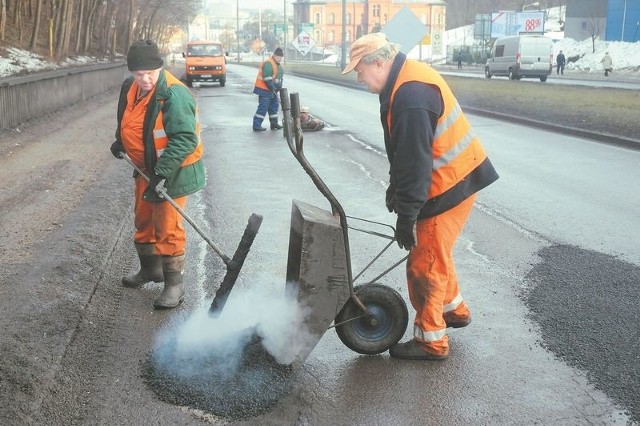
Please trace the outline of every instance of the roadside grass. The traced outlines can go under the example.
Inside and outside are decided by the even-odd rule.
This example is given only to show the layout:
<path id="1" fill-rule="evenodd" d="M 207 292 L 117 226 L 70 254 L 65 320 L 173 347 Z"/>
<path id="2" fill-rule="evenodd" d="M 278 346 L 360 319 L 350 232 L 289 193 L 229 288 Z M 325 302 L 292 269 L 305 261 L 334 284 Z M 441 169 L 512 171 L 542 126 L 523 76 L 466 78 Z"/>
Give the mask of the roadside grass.
<path id="1" fill-rule="evenodd" d="M 638 139 L 640 134 L 639 112 L 640 108 L 640 91 L 620 89 L 551 84 L 544 83 L 534 79 L 525 79 L 518 81 L 511 81 L 505 78 L 469 78 L 445 75 L 444 77 L 454 93 L 462 107 L 476 108 L 513 116 L 523 117 L 562 126 L 574 127 L 579 129 Z M 346 75 L 341 75 L 339 68 L 333 65 L 323 65 L 292 63 L 286 63 L 285 73 L 331 80 L 344 84 L 356 84 L 356 76 L 353 72 Z"/>

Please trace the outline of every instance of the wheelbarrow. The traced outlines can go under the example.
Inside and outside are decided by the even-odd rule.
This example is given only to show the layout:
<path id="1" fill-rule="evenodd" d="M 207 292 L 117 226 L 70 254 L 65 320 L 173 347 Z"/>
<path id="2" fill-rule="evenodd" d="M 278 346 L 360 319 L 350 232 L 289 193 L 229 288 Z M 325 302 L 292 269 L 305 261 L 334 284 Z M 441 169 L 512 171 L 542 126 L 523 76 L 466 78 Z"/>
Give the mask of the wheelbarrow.
<path id="1" fill-rule="evenodd" d="M 385 352 L 402 338 L 408 325 L 408 311 L 403 297 L 395 290 L 377 281 L 407 260 L 406 255 L 367 283 L 354 286 L 354 282 L 364 274 L 395 242 L 393 227 L 386 224 L 348 216 L 338 201 L 306 158 L 303 149 L 303 134 L 300 124 L 300 102 L 298 93 L 292 93 L 290 98 L 286 89 L 282 89 L 280 93 L 282 110 L 284 115 L 283 132 L 292 153 L 318 189 L 329 202 L 331 212 L 294 199 L 292 208 L 287 273 L 287 294 L 294 295 L 304 311 L 304 326 L 298 336 L 292 336 L 298 349 L 297 360 L 303 362 L 328 328 L 335 328 L 339 338 L 347 347 L 358 353 L 370 355 Z M 389 241 L 357 275 L 353 278 L 349 240 L 349 229 L 366 233 Z M 366 224 L 373 224 L 391 229 L 391 236 L 382 232 L 348 226 L 347 219 Z M 300 347 L 300 341 L 307 341 L 306 346 Z M 312 337 L 305 340 L 306 333 Z"/>

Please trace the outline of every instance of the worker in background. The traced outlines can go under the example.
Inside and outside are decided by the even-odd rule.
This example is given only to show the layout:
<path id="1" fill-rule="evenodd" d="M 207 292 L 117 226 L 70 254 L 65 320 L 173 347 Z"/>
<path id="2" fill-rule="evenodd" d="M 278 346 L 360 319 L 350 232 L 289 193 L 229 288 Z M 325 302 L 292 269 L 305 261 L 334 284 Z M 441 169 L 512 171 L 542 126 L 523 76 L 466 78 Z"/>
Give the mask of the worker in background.
<path id="1" fill-rule="evenodd" d="M 303 131 L 317 131 L 321 130 L 325 127 L 325 123 L 321 120 L 315 117 L 310 114 L 310 108 L 306 106 L 302 106 L 300 109 L 300 126 Z"/>
<path id="2" fill-rule="evenodd" d="M 267 129 L 261 126 L 266 115 L 269 115 L 270 126 L 271 130 L 277 130 L 283 128 L 278 122 L 278 110 L 279 106 L 278 97 L 278 93 L 282 87 L 283 77 L 283 69 L 281 64 L 284 54 L 282 48 L 276 48 L 272 56 L 265 61 L 260 65 L 254 88 L 253 93 L 258 95 L 258 106 L 255 114 L 253 118 L 253 131 L 264 131 Z"/>
<path id="3" fill-rule="evenodd" d="M 439 73 L 426 64 L 406 58 L 397 45 L 388 41 L 383 33 L 373 33 L 361 37 L 352 44 L 350 51 L 350 61 L 343 74 L 355 70 L 359 82 L 365 84 L 370 92 L 379 94 L 381 120 L 389 165 L 390 182 L 386 195 L 387 208 L 397 215 L 395 237 L 400 247 L 410 251 L 406 267 L 410 301 L 416 311 L 413 339 L 393 346 L 390 350 L 391 357 L 421 360 L 442 360 L 449 356 L 449 341 L 446 331 L 448 327 L 458 328 L 467 326 L 471 321 L 471 313 L 461 294 L 455 269 L 453 255 L 454 246 L 471 212 L 478 191 L 497 180 L 498 176 L 449 87 Z"/>
<path id="4" fill-rule="evenodd" d="M 116 158 L 123 158 L 124 152 L 150 179 L 150 183 L 136 171 L 134 217 L 135 225 L 134 242 L 140 262 L 140 269 L 136 274 L 124 277 L 121 283 L 126 287 L 137 288 L 149 282 L 164 282 L 164 289 L 153 305 L 158 309 L 175 307 L 183 300 L 184 290 L 183 274 L 185 262 L 186 237 L 182 217 L 174 207 L 160 196 L 156 188 L 165 188 L 167 194 L 184 210 L 188 196 L 205 186 L 205 172 L 202 160 L 203 148 L 197 116 L 197 105 L 189 89 L 173 75 L 165 70 L 156 44 L 148 39 L 133 43 L 128 52 L 127 63 L 131 76 L 124 81 L 121 89 L 117 113 L 118 125 L 111 151 Z"/>

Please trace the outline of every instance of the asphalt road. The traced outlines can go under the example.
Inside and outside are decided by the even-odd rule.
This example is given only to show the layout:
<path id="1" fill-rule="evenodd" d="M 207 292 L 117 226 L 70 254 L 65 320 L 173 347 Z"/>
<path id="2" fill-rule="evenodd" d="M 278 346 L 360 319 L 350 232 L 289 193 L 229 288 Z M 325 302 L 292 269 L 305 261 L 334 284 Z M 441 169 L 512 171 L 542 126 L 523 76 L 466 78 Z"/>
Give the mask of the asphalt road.
<path id="1" fill-rule="evenodd" d="M 218 365 L 210 363 L 213 348 L 231 348 L 229 341 L 220 342 L 218 333 L 263 323 L 274 341 L 300 329 L 283 315 L 287 307 L 279 303 L 285 284 L 291 205 L 294 198 L 326 209 L 328 205 L 293 158 L 279 132 L 253 133 L 250 127 L 257 100 L 251 93 L 255 69 L 231 66 L 226 88 L 214 86 L 194 88 L 201 108 L 208 186 L 189 200 L 188 212 L 225 251 L 233 253 L 251 212 L 265 217 L 224 315 L 217 322 L 203 316 L 226 269 L 197 234 L 189 230 L 186 302 L 177 310 L 159 313 L 150 307 L 161 285 L 132 290 L 119 286 L 120 277 L 137 266 L 132 244 L 130 168 L 107 152 L 114 126 L 115 93 L 55 115 L 0 142 L 2 230 L 0 369 L 2 375 L 0 419 L 9 424 L 297 424 L 301 425 L 370 424 L 624 424 L 639 420 L 637 282 L 639 261 L 634 211 L 638 211 L 637 193 L 619 181 L 638 181 L 638 152 L 474 116 L 470 117 L 502 179 L 480 194 L 477 206 L 456 249 L 457 269 L 475 320 L 469 328 L 451 331 L 452 356 L 443 364 L 393 360 L 386 354 L 362 357 L 346 348 L 331 329 L 322 337 L 296 376 L 292 388 L 262 415 L 247 405 L 244 419 L 231 420 L 220 412 L 202 410 L 200 394 L 177 405 L 144 378 L 149 359 L 173 347 L 165 342 L 179 342 L 192 362 L 178 365 L 178 374 L 205 374 Z M 350 215 L 392 224 L 394 219 L 383 206 L 387 169 L 374 95 L 287 77 L 287 87 L 328 124 L 326 130 L 304 137 L 307 156 Z M 352 242 L 353 265 L 357 271 L 367 263 L 380 241 L 355 233 Z M 233 392 L 222 382 L 212 381 L 203 391 L 219 401 Z M 396 268 L 384 282 L 406 296 L 403 272 Z M 377 264 L 396 261 L 403 253 L 397 249 Z"/>

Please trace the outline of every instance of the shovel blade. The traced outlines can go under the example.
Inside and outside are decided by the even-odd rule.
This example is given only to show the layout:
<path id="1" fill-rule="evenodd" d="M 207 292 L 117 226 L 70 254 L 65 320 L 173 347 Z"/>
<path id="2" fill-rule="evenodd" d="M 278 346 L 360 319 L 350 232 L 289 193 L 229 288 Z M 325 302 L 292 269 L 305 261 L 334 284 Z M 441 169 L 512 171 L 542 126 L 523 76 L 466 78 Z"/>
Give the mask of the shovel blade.
<path id="1" fill-rule="evenodd" d="M 263 220 L 263 216 L 253 213 L 249 219 L 241 240 L 236 251 L 227 266 L 227 271 L 219 288 L 216 293 L 209 310 L 209 315 L 215 318 L 219 316 L 225 304 L 228 297 L 236 282 L 237 278 L 246 258 Z"/>

